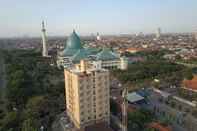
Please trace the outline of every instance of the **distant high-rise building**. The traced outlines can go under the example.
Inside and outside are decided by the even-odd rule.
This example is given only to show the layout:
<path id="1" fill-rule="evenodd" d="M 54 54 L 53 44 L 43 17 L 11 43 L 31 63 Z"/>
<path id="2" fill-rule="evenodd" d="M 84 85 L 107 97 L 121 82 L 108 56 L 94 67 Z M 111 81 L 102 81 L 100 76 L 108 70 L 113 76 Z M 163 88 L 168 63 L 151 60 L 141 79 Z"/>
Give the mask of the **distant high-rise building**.
<path id="1" fill-rule="evenodd" d="M 144 35 L 144 33 L 142 32 L 140 32 L 135 35 L 138 36 L 143 37 Z"/>
<path id="2" fill-rule="evenodd" d="M 197 31 L 196 29 L 194 36 L 195 34 L 195 38 L 197 41 Z"/>
<path id="3" fill-rule="evenodd" d="M 156 33 L 156 37 L 159 38 L 161 37 L 161 28 L 158 28 Z"/>
<path id="4" fill-rule="evenodd" d="M 78 129 L 83 129 L 87 126 L 96 124 L 97 123 L 104 122 L 109 124 L 110 116 L 110 98 L 109 77 L 109 72 L 108 70 L 92 66 L 89 62 L 85 60 L 81 60 L 80 63 L 75 66 L 69 68 L 65 68 L 64 71 L 65 77 L 65 81 L 66 101 L 67 113 L 71 120 Z"/>
<path id="5" fill-rule="evenodd" d="M 96 40 L 99 41 L 101 40 L 101 38 L 99 34 L 100 33 L 97 33 Z"/>
<path id="6" fill-rule="evenodd" d="M 43 57 L 47 57 L 48 55 L 48 49 L 47 44 L 46 31 L 44 21 L 42 21 L 42 42 L 43 46 L 42 51 L 42 55 Z"/>

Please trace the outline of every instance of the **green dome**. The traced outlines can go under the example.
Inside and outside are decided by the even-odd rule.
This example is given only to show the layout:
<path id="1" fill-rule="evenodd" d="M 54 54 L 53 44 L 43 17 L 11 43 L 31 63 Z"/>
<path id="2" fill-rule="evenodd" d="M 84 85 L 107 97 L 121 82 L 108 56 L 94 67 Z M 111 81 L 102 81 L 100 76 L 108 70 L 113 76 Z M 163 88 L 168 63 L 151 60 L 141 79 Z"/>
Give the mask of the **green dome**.
<path id="1" fill-rule="evenodd" d="M 108 60 L 113 60 L 118 59 L 120 58 L 116 55 L 118 54 L 116 54 L 109 49 L 105 48 L 103 50 L 96 55 L 96 59 L 99 60 L 107 61 Z"/>
<path id="2" fill-rule="evenodd" d="M 69 37 L 66 44 L 66 49 L 79 49 L 83 48 L 81 42 L 80 38 L 79 37 L 74 30 L 73 32 Z"/>

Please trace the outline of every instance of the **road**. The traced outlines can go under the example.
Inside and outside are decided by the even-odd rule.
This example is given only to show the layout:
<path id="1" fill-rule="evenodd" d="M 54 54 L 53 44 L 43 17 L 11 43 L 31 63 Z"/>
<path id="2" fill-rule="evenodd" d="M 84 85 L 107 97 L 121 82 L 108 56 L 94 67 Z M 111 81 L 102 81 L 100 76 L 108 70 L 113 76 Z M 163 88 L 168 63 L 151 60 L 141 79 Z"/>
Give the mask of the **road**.
<path id="1" fill-rule="evenodd" d="M 179 124 L 182 123 L 185 119 L 183 113 L 183 112 L 173 108 L 165 104 L 165 102 L 161 102 L 159 101 L 160 95 L 156 95 L 158 94 L 152 92 L 150 96 L 149 95 L 149 100 L 150 104 L 143 108 L 147 108 L 155 112 L 156 116 L 158 116 L 158 118 L 163 119 L 164 117 L 167 118 L 172 117 L 175 119 L 170 119 L 172 125 L 173 131 L 187 131 L 187 129 L 186 129 L 181 126 L 179 126 L 183 124 Z M 181 122 L 178 124 L 177 121 Z M 154 107 L 157 107 L 155 110 Z"/>
<path id="2" fill-rule="evenodd" d="M 197 64 L 192 64 L 180 62 L 175 62 L 178 64 L 182 65 L 193 68 L 197 67 Z"/>

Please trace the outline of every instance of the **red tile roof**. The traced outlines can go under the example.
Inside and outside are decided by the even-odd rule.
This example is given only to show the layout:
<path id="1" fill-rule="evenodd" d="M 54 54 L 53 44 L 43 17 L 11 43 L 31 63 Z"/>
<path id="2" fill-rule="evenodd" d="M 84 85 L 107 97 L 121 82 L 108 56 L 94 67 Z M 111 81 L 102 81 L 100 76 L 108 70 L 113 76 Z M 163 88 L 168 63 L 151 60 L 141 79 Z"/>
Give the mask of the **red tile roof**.
<path id="1" fill-rule="evenodd" d="M 161 131 L 171 131 L 173 130 L 169 127 L 166 127 L 160 124 L 161 123 L 154 122 L 152 124 L 151 122 L 148 126 L 149 128 L 153 128 L 158 130 Z"/>
<path id="2" fill-rule="evenodd" d="M 192 80 L 185 80 L 184 79 L 183 84 L 185 87 L 186 88 L 193 90 L 196 90 L 197 92 L 197 75 L 195 75 Z"/>
<path id="3" fill-rule="evenodd" d="M 121 49 L 118 51 L 123 52 L 127 52 L 125 51 L 130 52 L 138 52 L 144 50 L 140 48 L 129 47 L 131 48 Z"/>

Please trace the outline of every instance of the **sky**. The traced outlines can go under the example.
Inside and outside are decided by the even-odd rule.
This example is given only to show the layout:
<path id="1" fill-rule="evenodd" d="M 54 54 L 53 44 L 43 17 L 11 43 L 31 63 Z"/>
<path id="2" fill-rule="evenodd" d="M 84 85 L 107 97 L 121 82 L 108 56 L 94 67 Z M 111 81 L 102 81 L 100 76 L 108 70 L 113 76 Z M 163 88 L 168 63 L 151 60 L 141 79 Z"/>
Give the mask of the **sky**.
<path id="1" fill-rule="evenodd" d="M 131 34 L 140 32 L 149 33 L 155 33 L 157 28 L 160 27 L 162 30 L 162 32 L 192 32 L 197 30 L 197 0 L 0 0 L 0 37 L 10 37 L 33 36 L 40 36 L 41 32 L 41 23 L 43 19 L 46 23 L 47 34 L 50 36 L 62 36 L 70 34 L 74 28 L 80 35 L 89 35 L 93 33 L 99 32 L 101 34 Z"/>

